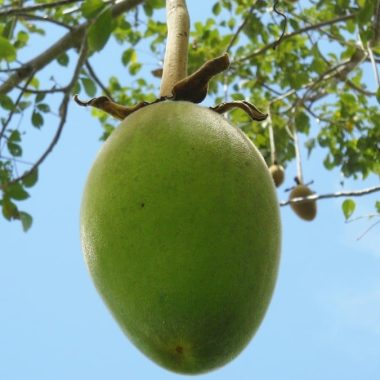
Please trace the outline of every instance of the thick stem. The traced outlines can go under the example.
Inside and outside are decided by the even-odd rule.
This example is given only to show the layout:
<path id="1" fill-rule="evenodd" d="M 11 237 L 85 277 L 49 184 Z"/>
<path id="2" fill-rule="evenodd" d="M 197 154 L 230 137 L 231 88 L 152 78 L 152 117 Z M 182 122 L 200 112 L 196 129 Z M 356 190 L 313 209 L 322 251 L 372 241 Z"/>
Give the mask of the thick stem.
<path id="1" fill-rule="evenodd" d="M 166 0 L 167 20 L 167 24 L 168 32 L 162 79 L 161 83 L 160 94 L 161 97 L 170 97 L 172 94 L 172 90 L 175 84 L 187 76 L 187 70 L 188 48 L 190 23 L 189 16 L 185 0 Z"/>

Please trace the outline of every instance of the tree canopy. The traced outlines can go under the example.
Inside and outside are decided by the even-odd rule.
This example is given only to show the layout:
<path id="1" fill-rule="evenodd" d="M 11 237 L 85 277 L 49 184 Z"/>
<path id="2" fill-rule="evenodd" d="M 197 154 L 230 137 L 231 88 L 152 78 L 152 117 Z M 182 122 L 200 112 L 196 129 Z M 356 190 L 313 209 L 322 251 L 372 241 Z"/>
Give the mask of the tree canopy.
<path id="1" fill-rule="evenodd" d="M 326 170 L 339 169 L 343 178 L 352 178 L 359 181 L 371 175 L 380 176 L 380 83 L 378 67 L 380 60 L 380 0 L 297 1 L 291 0 L 275 1 L 222 0 L 201 5 L 212 9 L 212 17 L 191 24 L 189 60 L 189 74 L 207 61 L 228 52 L 231 62 L 230 67 L 210 83 L 207 102 L 213 105 L 229 100 L 247 100 L 269 115 L 264 122 L 256 122 L 238 109 L 228 114 L 232 124 L 242 129 L 260 150 L 268 164 L 278 163 L 286 168 L 292 161 L 297 160 L 298 173 L 286 173 L 302 182 L 313 179 L 310 173 L 302 173 L 301 157 L 311 156 L 316 149 L 321 149 L 324 156 L 323 163 Z M 142 101 L 154 101 L 159 95 L 159 82 L 166 43 L 165 0 L 124 0 L 120 1 L 86 0 L 0 0 L 0 182 L 2 215 L 8 220 L 20 220 L 25 231 L 31 226 L 32 217 L 25 211 L 23 201 L 29 197 L 28 190 L 38 182 L 38 170 L 59 140 L 75 93 L 85 99 L 103 94 L 121 105 L 132 106 Z M 31 158 L 24 152 L 28 134 L 33 127 L 45 131 L 49 115 L 58 115 L 56 129 L 45 148 Z M 112 39 L 117 42 L 120 54 L 111 60 L 119 60 L 125 68 L 124 72 L 105 77 L 95 58 Z M 99 120 L 101 127 L 100 138 L 105 141 L 119 123 L 103 111 L 93 109 L 93 116 Z M 57 35 L 56 41 L 47 46 L 37 46 L 35 42 L 40 36 Z M 343 202 L 343 212 L 348 219 L 356 206 L 350 197 Z M 146 65 L 146 59 L 138 52 L 148 49 L 155 67 Z M 374 188 L 340 195 L 362 195 L 380 188 Z M 375 202 L 376 213 L 380 214 L 380 202 Z"/>

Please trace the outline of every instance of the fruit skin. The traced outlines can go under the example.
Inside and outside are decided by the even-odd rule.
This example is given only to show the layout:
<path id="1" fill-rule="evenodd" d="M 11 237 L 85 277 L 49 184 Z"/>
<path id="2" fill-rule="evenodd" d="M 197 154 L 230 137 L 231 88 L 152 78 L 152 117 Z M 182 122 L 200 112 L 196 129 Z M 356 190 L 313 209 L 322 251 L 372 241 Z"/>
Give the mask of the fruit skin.
<path id="1" fill-rule="evenodd" d="M 278 187 L 284 182 L 285 176 L 284 168 L 280 165 L 276 164 L 272 164 L 269 168 L 269 170 L 271 174 L 276 187 Z"/>
<path id="2" fill-rule="evenodd" d="M 90 172 L 84 191 L 81 210 L 81 240 L 86 262 L 96 287 L 123 330 L 139 349 L 161 366 L 177 372 L 193 374 L 205 372 L 223 365 L 236 356 L 249 342 L 262 320 L 270 301 L 278 271 L 280 244 L 280 224 L 279 209 L 273 182 L 265 163 L 257 149 L 241 131 L 233 127 L 220 115 L 208 109 L 186 102 L 163 102 L 147 106 L 127 117 L 102 147 Z"/>
<path id="3" fill-rule="evenodd" d="M 308 201 L 297 203 L 289 203 L 294 212 L 302 219 L 307 221 L 311 221 L 315 219 L 317 212 L 317 206 L 315 200 L 308 200 Z M 300 184 L 293 188 L 290 194 L 289 198 L 290 200 L 296 198 L 301 197 L 305 197 L 314 194 L 308 187 L 302 184 Z"/>

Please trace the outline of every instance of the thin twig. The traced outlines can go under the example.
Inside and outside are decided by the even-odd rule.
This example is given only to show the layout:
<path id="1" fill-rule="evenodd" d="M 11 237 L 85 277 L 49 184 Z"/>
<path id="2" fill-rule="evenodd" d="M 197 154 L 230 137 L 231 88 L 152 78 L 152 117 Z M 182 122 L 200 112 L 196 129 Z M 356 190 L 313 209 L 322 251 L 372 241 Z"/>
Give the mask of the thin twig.
<path id="1" fill-rule="evenodd" d="M 366 219 L 371 219 L 375 217 L 380 217 L 380 213 L 375 213 L 377 214 L 371 214 L 359 216 L 345 221 L 346 224 L 349 224 L 355 222 L 359 220 Z"/>
<path id="2" fill-rule="evenodd" d="M 91 19 L 77 26 L 67 33 L 55 43 L 48 48 L 42 53 L 24 64 L 18 71 L 8 77 L 0 86 L 0 94 L 5 94 L 11 91 L 16 86 L 25 80 L 33 71 L 37 72 L 53 61 L 65 51 L 77 46 L 82 39 L 84 34 L 91 24 Z M 115 18 L 141 4 L 145 0 L 124 0 L 114 5 L 111 9 L 112 18 Z M 22 11 L 26 11 L 24 7 Z"/>
<path id="3" fill-rule="evenodd" d="M 3 137 L 6 130 L 13 116 L 17 109 L 17 107 L 21 100 L 24 94 L 27 87 L 33 78 L 34 74 L 35 73 L 32 73 L 21 89 L 21 90 L 11 110 L 8 115 L 8 117 L 5 121 L 0 132 L 0 142 Z"/>
<path id="4" fill-rule="evenodd" d="M 285 21 L 284 24 L 282 32 L 279 38 L 275 43 L 273 47 L 273 49 L 276 49 L 279 44 L 280 44 L 285 34 L 287 25 L 287 20 L 288 22 L 287 16 L 283 13 L 279 11 L 278 11 L 277 7 L 278 3 L 278 0 L 275 0 L 275 2 L 273 8 L 274 12 L 279 15 L 283 17 Z"/>
<path id="5" fill-rule="evenodd" d="M 38 90 L 30 88 L 25 88 L 24 92 L 26 93 L 35 94 L 50 94 L 54 93 L 65 92 L 67 88 L 67 86 L 63 87 L 54 87 L 57 85 L 55 85 L 50 89 L 40 89 Z M 20 89 L 22 88 L 21 86 L 17 85 L 16 88 Z"/>
<path id="6" fill-rule="evenodd" d="M 366 96 L 376 96 L 376 92 L 370 91 L 361 87 L 357 86 L 355 83 L 348 79 L 345 82 L 346 85 L 356 91 Z"/>
<path id="7" fill-rule="evenodd" d="M 33 165 L 33 163 L 28 161 L 23 160 L 18 158 L 5 156 L 4 155 L 0 155 L 0 159 L 8 160 L 9 161 L 11 160 L 17 163 L 19 163 L 27 165 Z"/>
<path id="8" fill-rule="evenodd" d="M 378 221 L 373 224 L 368 228 L 358 237 L 357 238 L 356 240 L 358 241 L 362 239 L 367 233 L 377 225 L 380 223 L 380 220 Z"/>
<path id="9" fill-rule="evenodd" d="M 110 92 L 102 82 L 96 74 L 92 66 L 89 62 L 88 59 L 85 64 L 86 67 L 90 75 L 93 79 L 99 86 L 107 97 L 113 100 L 112 94 Z"/>
<path id="10" fill-rule="evenodd" d="M 254 3 L 250 8 L 248 11 L 247 15 L 234 34 L 229 42 L 229 43 L 225 51 L 226 52 L 228 53 L 236 41 L 239 35 L 243 29 L 246 25 L 252 14 L 255 8 L 256 2 L 255 0 Z"/>
<path id="11" fill-rule="evenodd" d="M 292 110 L 291 121 L 291 127 L 293 138 L 295 151 L 297 170 L 297 179 L 299 183 L 300 184 L 304 184 L 303 179 L 302 160 L 298 136 L 298 133 L 297 133 L 295 120 L 296 104 Z"/>
<path id="12" fill-rule="evenodd" d="M 369 194 L 380 191 L 380 185 L 356 191 L 345 191 L 333 193 L 323 194 L 313 194 L 306 197 L 302 197 L 294 198 L 290 200 L 282 201 L 280 202 L 280 206 L 285 206 L 290 204 L 291 203 L 300 203 L 305 202 L 311 200 L 316 200 L 332 198 L 345 197 L 351 197 L 368 195 Z"/>
<path id="13" fill-rule="evenodd" d="M 297 90 L 295 89 L 293 89 L 283 94 L 281 94 L 277 97 L 271 100 L 270 103 L 271 104 L 272 104 L 276 102 L 284 99 L 297 93 Z M 305 86 L 307 86 L 306 84 Z"/>
<path id="14" fill-rule="evenodd" d="M 86 33 L 83 37 L 81 48 L 77 63 L 72 76 L 71 80 L 67 86 L 62 101 L 60 105 L 59 110 L 60 121 L 58 127 L 54 136 L 49 145 L 45 151 L 29 170 L 25 171 L 22 175 L 12 180 L 12 184 L 13 183 L 23 180 L 25 178 L 38 167 L 39 167 L 46 158 L 51 152 L 59 140 L 61 134 L 66 121 L 67 114 L 69 102 L 71 97 L 71 92 L 79 76 L 82 67 L 87 57 L 88 52 L 87 45 Z"/>
<path id="15" fill-rule="evenodd" d="M 1 12 L 0 13 L 0 17 L 15 15 L 18 15 L 19 13 L 30 12 L 47 9 L 50 8 L 54 8 L 71 4 L 72 3 L 82 2 L 85 0 L 61 0 L 55 2 L 39 4 L 38 5 L 34 5 L 27 7 L 12 8 L 8 10 Z"/>
<path id="16" fill-rule="evenodd" d="M 40 21 L 52 23 L 56 25 L 60 26 L 66 29 L 70 30 L 74 29 L 72 27 L 60 21 L 54 19 L 47 16 L 40 16 L 32 14 L 20 12 L 20 13 L 17 14 L 18 17 L 26 19 Z"/>
<path id="17" fill-rule="evenodd" d="M 330 25 L 348 20 L 356 17 L 356 14 L 348 14 L 350 15 L 341 16 L 334 19 L 325 21 L 305 27 L 291 33 L 287 34 L 283 36 L 283 41 L 287 40 L 295 36 L 306 32 L 310 30 L 317 29 L 325 26 Z M 268 50 L 273 48 L 278 41 L 277 40 L 270 43 L 248 55 L 235 60 L 234 63 L 240 63 L 244 61 L 249 60 L 253 58 L 262 54 Z"/>

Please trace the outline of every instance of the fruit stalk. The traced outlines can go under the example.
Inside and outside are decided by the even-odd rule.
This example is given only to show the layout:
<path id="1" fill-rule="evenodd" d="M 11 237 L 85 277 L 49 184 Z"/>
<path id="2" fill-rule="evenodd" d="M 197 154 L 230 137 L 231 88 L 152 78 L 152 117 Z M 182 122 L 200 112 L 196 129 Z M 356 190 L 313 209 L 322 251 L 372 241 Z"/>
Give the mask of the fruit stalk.
<path id="1" fill-rule="evenodd" d="M 268 113 L 268 126 L 269 138 L 270 146 L 271 160 L 271 164 L 275 164 L 277 162 L 276 157 L 275 143 L 274 138 L 273 127 L 272 122 L 270 105 L 269 104 Z"/>
<path id="2" fill-rule="evenodd" d="M 292 131 L 294 142 L 295 153 L 296 157 L 297 169 L 297 176 L 299 184 L 303 184 L 304 183 L 303 176 L 302 165 L 302 161 L 300 151 L 298 136 L 295 123 L 295 112 L 293 109 L 292 114 Z"/>
<path id="3" fill-rule="evenodd" d="M 188 49 L 190 23 L 189 16 L 185 0 L 166 0 L 167 24 L 167 41 L 166 48 L 160 92 L 160 97 L 170 97 L 172 94 L 172 90 L 175 84 L 187 76 L 187 71 Z"/>

